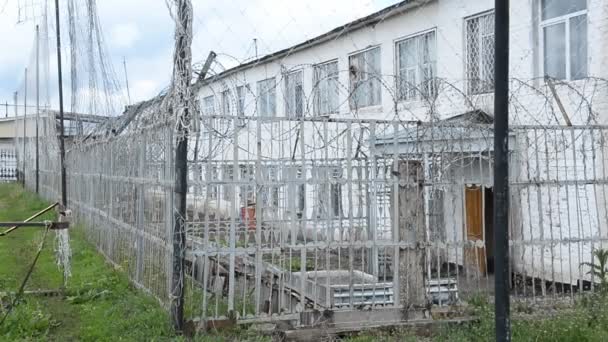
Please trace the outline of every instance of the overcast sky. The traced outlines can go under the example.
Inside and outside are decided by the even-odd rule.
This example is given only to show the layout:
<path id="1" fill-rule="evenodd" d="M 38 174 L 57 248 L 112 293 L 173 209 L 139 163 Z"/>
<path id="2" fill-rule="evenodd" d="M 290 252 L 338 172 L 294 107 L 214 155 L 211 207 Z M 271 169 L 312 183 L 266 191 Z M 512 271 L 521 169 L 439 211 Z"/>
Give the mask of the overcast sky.
<path id="1" fill-rule="evenodd" d="M 253 39 L 257 37 L 259 54 L 263 55 L 313 37 L 338 26 L 398 2 L 398 0 L 315 0 L 300 1 L 282 0 L 193 0 L 195 11 L 193 53 L 195 61 L 202 61 L 211 49 L 220 54 L 223 61 L 233 59 L 235 63 L 254 56 Z M 103 27 L 107 47 L 119 80 L 123 83 L 122 59 L 126 57 L 132 102 L 148 99 L 156 94 L 167 85 L 170 79 L 174 27 L 164 0 L 97 0 L 99 16 Z M 18 23 L 20 7 L 22 17 L 31 13 L 42 0 L 0 0 L 0 103 L 12 102 L 12 95 L 22 82 L 24 69 L 32 53 L 34 38 L 34 21 Z M 67 0 L 60 0 L 61 5 L 67 6 Z M 0 114 L 4 114 L 4 109 L 0 109 Z M 55 78 L 50 81 L 57 83 Z"/>

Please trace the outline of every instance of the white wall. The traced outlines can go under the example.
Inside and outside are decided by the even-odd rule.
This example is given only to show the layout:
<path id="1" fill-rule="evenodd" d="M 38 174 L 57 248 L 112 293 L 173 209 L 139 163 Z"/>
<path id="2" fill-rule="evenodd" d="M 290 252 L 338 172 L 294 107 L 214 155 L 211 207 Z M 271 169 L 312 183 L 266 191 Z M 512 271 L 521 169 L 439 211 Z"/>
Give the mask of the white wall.
<path id="1" fill-rule="evenodd" d="M 340 113 L 335 116 L 374 118 L 379 119 L 395 118 L 394 76 L 396 72 L 395 53 L 395 41 L 429 29 L 436 29 L 437 45 L 437 76 L 446 81 L 434 106 L 440 118 L 456 115 L 473 108 L 480 108 L 492 114 L 493 101 L 491 95 L 466 96 L 465 47 L 465 18 L 493 8 L 493 1 L 439 0 L 382 21 L 376 25 L 350 32 L 338 38 L 304 50 L 294 52 L 279 60 L 260 64 L 223 78 L 218 78 L 201 89 L 200 98 L 216 93 L 216 112 L 220 107 L 220 93 L 227 88 L 233 89 L 238 85 L 249 84 L 252 90 L 248 97 L 246 115 L 255 115 L 255 101 L 258 81 L 273 77 L 277 80 L 277 112 L 279 116 L 284 116 L 283 86 L 282 71 L 303 69 L 304 81 L 304 91 L 307 98 L 307 114 L 312 115 L 313 72 L 312 65 L 336 59 L 339 63 L 340 83 L 344 87 L 340 100 Z M 527 124 L 553 120 L 553 109 L 546 109 L 549 93 L 542 80 L 531 81 L 541 75 L 539 51 L 537 18 L 533 15 L 538 0 L 517 0 L 511 2 L 511 77 L 538 88 L 525 87 L 517 81 L 512 84 L 512 91 L 520 100 L 521 104 L 514 104 L 513 116 L 516 121 Z M 349 82 L 348 69 L 348 55 L 373 46 L 380 46 L 383 81 L 382 102 L 380 106 L 361 108 L 356 114 L 350 110 L 347 99 Z M 589 76 L 605 77 L 608 73 L 601 62 L 605 60 L 605 46 L 608 41 L 607 34 L 606 7 L 601 0 L 588 0 Z M 574 90 L 559 85 L 560 97 L 571 97 L 577 90 L 589 98 L 595 93 L 594 107 L 606 106 L 606 100 L 601 98 L 601 94 L 608 94 L 605 83 L 591 86 L 589 81 L 577 81 L 569 84 Z M 422 101 L 397 103 L 399 120 L 429 120 L 429 104 Z M 572 111 L 573 121 L 577 122 L 576 101 L 570 106 L 569 100 L 563 100 L 568 110 Z M 579 122 L 585 123 L 587 119 L 581 111 Z M 538 111 L 542 112 L 546 117 L 539 117 Z M 550 97 L 549 102 L 555 105 Z"/>

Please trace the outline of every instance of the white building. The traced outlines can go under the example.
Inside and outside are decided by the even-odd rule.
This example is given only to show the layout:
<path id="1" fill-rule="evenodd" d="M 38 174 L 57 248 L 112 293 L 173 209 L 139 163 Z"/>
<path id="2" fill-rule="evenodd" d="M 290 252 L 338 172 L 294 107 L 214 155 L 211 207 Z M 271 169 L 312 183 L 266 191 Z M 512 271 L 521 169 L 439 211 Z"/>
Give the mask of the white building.
<path id="1" fill-rule="evenodd" d="M 436 255 L 458 265 L 473 263 L 484 274 L 491 258 L 491 218 L 488 213 L 492 195 L 492 134 L 485 126 L 493 117 L 494 29 L 493 0 L 406 0 L 302 43 L 224 71 L 196 83 L 203 114 L 203 142 L 197 159 L 220 163 L 223 167 L 211 167 L 196 177 L 219 183 L 206 191 L 215 200 L 224 192 L 227 205 L 238 198 L 241 206 L 261 193 L 241 186 L 236 192 L 229 190 L 234 167 L 240 167 L 239 181 L 256 180 L 266 191 L 264 219 L 309 220 L 304 235 L 344 240 L 343 227 L 363 226 L 355 239 L 395 239 L 391 223 L 395 160 L 420 161 L 424 175 L 424 206 L 427 239 L 448 242 L 448 248 Z M 604 190 L 603 143 L 604 131 L 587 129 L 608 121 L 608 4 L 601 0 L 512 0 L 510 32 L 511 124 L 521 125 L 512 132 L 511 150 L 513 270 L 530 277 L 572 284 L 585 277 L 579 263 L 591 260 L 591 249 L 608 237 Z M 213 115 L 241 117 L 233 123 L 228 119 L 212 119 Z M 277 165 L 256 173 L 255 168 L 272 162 Z M 363 161 L 358 153 L 364 149 L 369 160 Z M 371 178 L 384 187 L 368 186 Z M 565 128 L 569 120 L 576 128 Z"/>

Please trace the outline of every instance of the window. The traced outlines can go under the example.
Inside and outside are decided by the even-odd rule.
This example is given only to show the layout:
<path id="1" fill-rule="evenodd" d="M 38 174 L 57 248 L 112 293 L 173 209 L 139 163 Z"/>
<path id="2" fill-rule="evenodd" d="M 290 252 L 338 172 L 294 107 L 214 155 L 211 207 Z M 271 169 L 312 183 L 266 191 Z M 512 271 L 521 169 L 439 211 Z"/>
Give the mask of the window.
<path id="1" fill-rule="evenodd" d="M 314 73 L 315 115 L 326 115 L 338 112 L 339 104 L 339 98 L 338 61 L 334 61 L 314 66 Z"/>
<path id="2" fill-rule="evenodd" d="M 284 178 L 288 186 L 287 203 L 289 211 L 293 210 L 295 217 L 302 218 L 304 213 L 306 200 L 306 178 L 305 171 L 302 166 L 289 166 L 283 169 L 284 173 Z"/>
<path id="3" fill-rule="evenodd" d="M 264 208 L 268 208 L 277 209 L 279 205 L 279 199 L 280 185 L 278 175 L 278 171 L 276 166 L 264 166 L 262 170 L 262 174 L 263 180 L 267 185 L 262 185 L 261 193 L 262 197 L 262 203 Z"/>
<path id="4" fill-rule="evenodd" d="M 587 76 L 587 15 L 586 0 L 540 0 L 541 12 L 540 28 L 543 45 L 542 51 L 544 75 L 558 79 L 568 79 L 572 80 L 581 79 Z"/>
<path id="5" fill-rule="evenodd" d="M 221 93 L 222 98 L 222 115 L 229 115 L 232 113 L 230 112 L 231 106 L 231 91 L 229 90 L 226 90 Z"/>
<path id="6" fill-rule="evenodd" d="M 207 181 L 207 183 L 209 187 L 209 198 L 214 200 L 218 199 L 218 195 L 219 189 L 217 184 L 219 176 L 218 167 L 216 166 L 207 166 L 211 168 L 210 171 L 209 178 Z"/>
<path id="7" fill-rule="evenodd" d="M 332 183 L 330 188 L 331 190 L 331 212 L 333 216 L 338 218 L 342 217 L 342 184 L 339 182 L 342 177 L 342 169 L 335 168 L 332 173 L 332 178 L 337 183 Z"/>
<path id="8" fill-rule="evenodd" d="M 342 177 L 342 169 L 335 167 L 317 167 L 315 170 L 317 176 L 320 182 L 317 186 L 317 205 L 315 209 L 317 210 L 317 217 L 322 218 L 338 218 L 342 217 L 342 184 L 340 180 Z"/>
<path id="9" fill-rule="evenodd" d="M 276 114 L 276 83 L 275 78 L 270 78 L 265 80 L 258 82 L 258 111 L 260 116 L 265 117 L 274 117 Z"/>
<path id="10" fill-rule="evenodd" d="M 240 116 L 244 116 L 245 110 L 245 103 L 246 91 L 245 86 L 240 86 L 236 88 L 237 94 L 237 115 Z"/>
<path id="11" fill-rule="evenodd" d="M 243 206 L 248 206 L 255 202 L 255 188 L 256 180 L 255 173 L 253 165 L 240 165 L 240 181 L 241 179 L 240 194 L 241 202 Z"/>
<path id="12" fill-rule="evenodd" d="M 203 114 L 206 115 L 213 115 L 215 114 L 214 97 L 212 94 L 211 96 L 205 97 L 203 100 Z"/>
<path id="13" fill-rule="evenodd" d="M 351 94 L 350 101 L 350 107 L 354 109 L 370 106 L 379 105 L 381 102 L 381 84 L 380 79 L 381 75 L 380 58 L 380 48 L 376 47 L 350 56 L 349 61 L 350 89 Z"/>
<path id="14" fill-rule="evenodd" d="M 223 187 L 223 199 L 227 201 L 232 201 L 234 198 L 234 194 L 233 190 L 235 186 L 233 182 L 234 180 L 234 169 L 233 165 L 226 165 L 222 167 L 222 180 L 225 184 Z"/>
<path id="15" fill-rule="evenodd" d="M 295 118 L 299 118 L 303 116 L 304 97 L 303 88 L 303 77 L 301 69 L 300 71 L 291 72 L 285 75 L 285 108 L 287 117 Z"/>
<path id="16" fill-rule="evenodd" d="M 466 67 L 468 83 L 468 89 L 470 94 L 478 94 L 490 92 L 494 89 L 494 81 L 495 59 L 494 46 L 495 48 L 494 26 L 495 16 L 493 10 L 467 19 L 465 24 L 466 30 L 466 47 L 467 63 Z"/>
<path id="17" fill-rule="evenodd" d="M 436 34 L 434 30 L 397 42 L 396 44 L 398 75 L 398 94 L 399 100 L 414 100 L 423 97 L 433 97 L 436 93 L 434 78 L 436 73 Z"/>

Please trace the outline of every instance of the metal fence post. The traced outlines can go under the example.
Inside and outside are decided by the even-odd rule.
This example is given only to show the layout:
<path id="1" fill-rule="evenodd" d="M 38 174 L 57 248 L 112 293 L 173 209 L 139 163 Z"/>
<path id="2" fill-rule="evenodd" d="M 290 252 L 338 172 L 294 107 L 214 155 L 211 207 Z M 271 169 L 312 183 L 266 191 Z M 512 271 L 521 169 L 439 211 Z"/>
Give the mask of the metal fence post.
<path id="1" fill-rule="evenodd" d="M 178 332 L 182 332 L 184 321 L 184 265 L 186 238 L 185 228 L 186 220 L 186 203 L 188 187 L 188 164 L 187 160 L 188 148 L 188 123 L 190 119 L 191 87 L 191 77 L 192 73 L 191 58 L 192 28 L 192 5 L 190 0 L 175 0 L 177 17 L 176 28 L 176 39 L 174 69 L 174 82 L 172 86 L 173 96 L 173 113 L 178 121 L 177 128 L 178 132 L 175 159 L 175 171 L 174 228 L 172 236 L 173 248 L 173 263 L 170 310 L 174 328 Z"/>
<path id="2" fill-rule="evenodd" d="M 509 290 L 509 236 L 508 232 L 509 226 L 509 148 L 508 144 L 509 112 L 509 0 L 495 0 L 495 85 L 494 108 L 495 115 L 494 132 L 494 150 L 495 154 L 494 173 L 494 228 L 495 250 L 495 317 L 496 341 L 511 341 L 509 309 L 510 305 Z"/>

